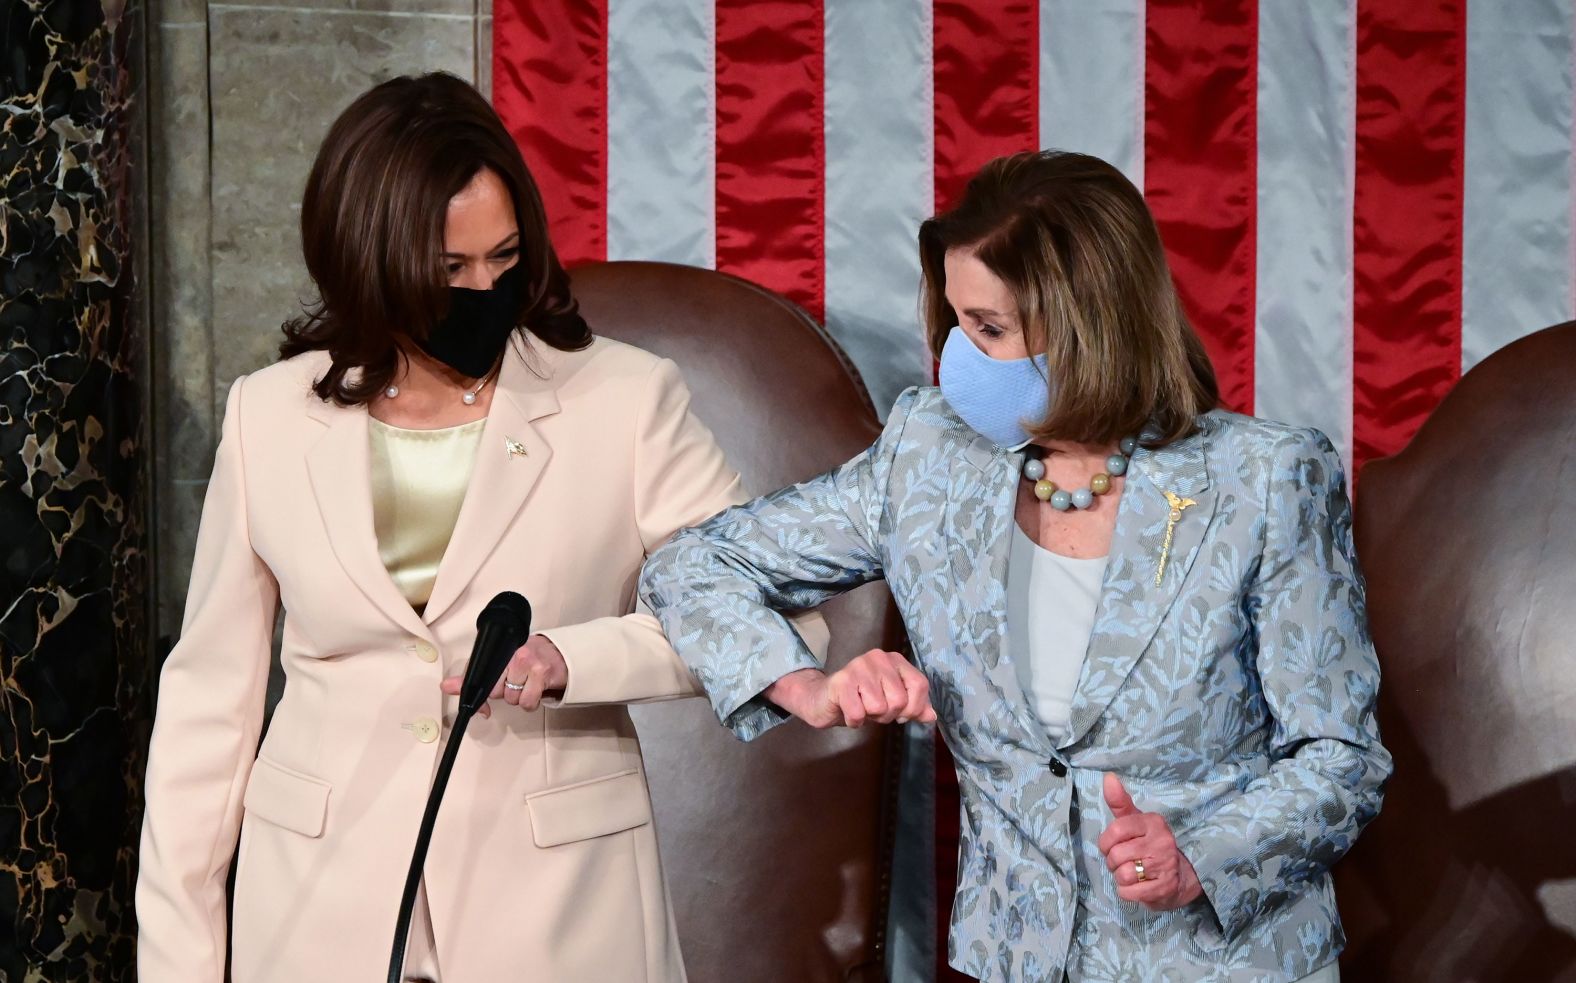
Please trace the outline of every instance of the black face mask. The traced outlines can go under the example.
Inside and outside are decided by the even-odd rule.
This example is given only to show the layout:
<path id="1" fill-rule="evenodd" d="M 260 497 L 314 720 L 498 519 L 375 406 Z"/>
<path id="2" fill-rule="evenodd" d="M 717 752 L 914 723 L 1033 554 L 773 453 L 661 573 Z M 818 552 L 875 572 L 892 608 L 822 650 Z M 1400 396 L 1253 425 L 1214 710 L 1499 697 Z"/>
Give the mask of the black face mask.
<path id="1" fill-rule="evenodd" d="M 450 303 L 447 315 L 432 327 L 419 346 L 426 354 L 470 378 L 478 378 L 488 375 L 496 364 L 517 324 L 521 306 L 522 264 L 517 263 L 498 277 L 490 290 L 449 287 Z"/>

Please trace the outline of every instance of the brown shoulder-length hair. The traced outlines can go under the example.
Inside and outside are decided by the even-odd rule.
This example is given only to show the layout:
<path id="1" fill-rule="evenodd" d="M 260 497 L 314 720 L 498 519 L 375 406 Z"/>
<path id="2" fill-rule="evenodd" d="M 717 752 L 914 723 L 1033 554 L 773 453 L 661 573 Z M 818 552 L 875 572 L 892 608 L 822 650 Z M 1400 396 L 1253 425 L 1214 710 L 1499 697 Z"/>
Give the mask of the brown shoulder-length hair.
<path id="1" fill-rule="evenodd" d="M 313 387 L 318 397 L 344 405 L 363 404 L 385 388 L 400 365 L 399 335 L 420 338 L 447 313 L 448 293 L 442 258 L 447 205 L 483 168 L 495 172 L 511 193 L 520 235 L 520 260 L 526 279 L 518 327 L 558 350 L 580 350 L 593 340 L 550 241 L 542 199 L 515 143 L 488 102 L 469 83 L 446 73 L 398 77 L 378 85 L 354 101 L 333 124 L 316 157 L 303 195 L 301 225 L 305 263 L 319 294 L 301 316 L 283 324 L 282 358 L 314 350 L 328 351 L 332 365 Z"/>
<path id="2" fill-rule="evenodd" d="M 1139 191 L 1114 166 L 1089 155 L 1056 151 L 1020 153 L 991 161 L 969 183 L 960 203 L 922 224 L 919 235 L 923 279 L 922 306 L 929 346 L 937 359 L 958 315 L 946 301 L 944 259 L 948 249 L 968 249 L 1010 288 L 1030 351 L 1048 353 L 1052 401 L 1046 418 L 1031 427 L 1032 437 L 1107 444 L 1149 428 L 1148 444 L 1159 446 L 1193 432 L 1197 417 L 1218 405 L 1219 396 L 1213 368 L 1203 345 L 1183 311 L 1168 268 L 1156 225 Z"/>

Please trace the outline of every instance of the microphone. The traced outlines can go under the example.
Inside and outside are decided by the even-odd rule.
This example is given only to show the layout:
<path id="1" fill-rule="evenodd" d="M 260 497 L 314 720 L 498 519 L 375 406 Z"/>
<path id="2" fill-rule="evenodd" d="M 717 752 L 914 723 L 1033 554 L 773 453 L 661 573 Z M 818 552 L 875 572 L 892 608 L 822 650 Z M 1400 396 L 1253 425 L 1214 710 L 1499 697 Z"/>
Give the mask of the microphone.
<path id="1" fill-rule="evenodd" d="M 523 596 L 510 590 L 496 594 L 477 618 L 478 633 L 462 683 L 459 701 L 459 713 L 463 719 L 473 715 L 487 699 L 514 653 L 527 640 L 532 614 L 530 604 Z"/>
<path id="2" fill-rule="evenodd" d="M 477 635 L 462 682 L 458 713 L 433 781 L 409 867 L 399 910 L 387 979 L 388 983 L 402 983 L 409 928 L 426 856 L 441 801 L 468 722 L 486 700 L 513 654 L 528 639 L 532 610 L 526 599 L 518 593 L 506 591 L 498 594 L 487 604 L 477 619 Z"/>

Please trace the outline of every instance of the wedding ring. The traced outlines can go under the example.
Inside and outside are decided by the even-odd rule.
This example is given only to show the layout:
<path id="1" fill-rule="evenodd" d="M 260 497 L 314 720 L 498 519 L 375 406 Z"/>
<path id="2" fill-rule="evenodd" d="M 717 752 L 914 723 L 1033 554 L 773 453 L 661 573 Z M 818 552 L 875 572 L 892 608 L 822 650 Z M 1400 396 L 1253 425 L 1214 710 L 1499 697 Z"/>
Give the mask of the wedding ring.
<path id="1" fill-rule="evenodd" d="M 526 688 L 526 683 L 517 684 L 506 680 L 504 682 L 504 689 L 517 692 L 522 691 Z"/>
<path id="2" fill-rule="evenodd" d="M 1142 859 L 1135 859 L 1133 862 L 1137 876 L 1137 880 L 1141 882 L 1147 880 L 1144 862 Z"/>

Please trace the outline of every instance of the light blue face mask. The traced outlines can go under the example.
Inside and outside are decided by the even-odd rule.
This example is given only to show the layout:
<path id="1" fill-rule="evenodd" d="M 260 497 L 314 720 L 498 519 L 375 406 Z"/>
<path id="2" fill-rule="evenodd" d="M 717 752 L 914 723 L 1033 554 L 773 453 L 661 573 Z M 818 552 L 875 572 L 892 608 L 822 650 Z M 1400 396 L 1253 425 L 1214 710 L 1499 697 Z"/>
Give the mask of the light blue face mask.
<path id="1" fill-rule="evenodd" d="M 1049 410 L 1048 361 L 1045 355 L 1013 360 L 995 360 L 980 350 L 962 328 L 954 326 L 945 343 L 939 365 L 939 384 L 943 396 L 955 412 L 972 428 L 998 446 L 1010 450 L 1020 449 L 1032 439 L 1023 426 L 1043 420 Z"/>

